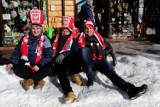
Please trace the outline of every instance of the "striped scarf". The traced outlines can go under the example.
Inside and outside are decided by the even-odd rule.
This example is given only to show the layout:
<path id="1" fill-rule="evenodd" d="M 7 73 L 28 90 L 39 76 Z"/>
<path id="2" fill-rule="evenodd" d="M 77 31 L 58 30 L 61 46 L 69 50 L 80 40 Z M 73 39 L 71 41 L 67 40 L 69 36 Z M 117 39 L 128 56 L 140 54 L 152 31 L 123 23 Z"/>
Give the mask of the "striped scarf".
<path id="1" fill-rule="evenodd" d="M 107 48 L 106 47 L 104 40 L 101 35 L 97 32 L 94 32 L 93 36 L 94 35 L 95 36 L 102 48 L 103 49 Z M 82 32 L 78 40 L 78 45 L 79 43 L 80 48 L 86 47 L 86 43 L 85 36 L 84 32 Z"/>
<path id="2" fill-rule="evenodd" d="M 22 40 L 21 51 L 21 55 L 22 53 L 21 59 L 26 60 L 24 61 L 28 61 L 28 40 L 29 36 L 27 33 Z M 41 59 L 42 55 L 42 51 L 44 39 L 44 35 L 42 34 L 40 38 L 39 43 L 37 47 L 37 54 L 35 62 L 36 65 Z"/>
<path id="3" fill-rule="evenodd" d="M 73 42 L 73 37 L 71 35 L 66 41 L 62 49 L 59 53 L 66 52 L 64 51 L 69 51 L 71 48 L 71 46 Z M 60 35 L 58 34 L 57 34 L 55 39 L 53 43 L 53 48 L 52 49 L 55 56 L 57 51 L 58 40 Z"/>

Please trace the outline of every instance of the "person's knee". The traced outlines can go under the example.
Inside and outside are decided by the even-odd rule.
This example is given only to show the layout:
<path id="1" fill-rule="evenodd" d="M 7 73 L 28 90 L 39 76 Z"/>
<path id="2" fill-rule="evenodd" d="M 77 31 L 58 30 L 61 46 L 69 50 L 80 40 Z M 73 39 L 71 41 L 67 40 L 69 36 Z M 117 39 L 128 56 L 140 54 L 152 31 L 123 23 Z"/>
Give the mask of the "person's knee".
<path id="1" fill-rule="evenodd" d="M 87 47 L 85 47 L 81 49 L 82 54 L 85 53 L 90 52 L 89 48 Z"/>

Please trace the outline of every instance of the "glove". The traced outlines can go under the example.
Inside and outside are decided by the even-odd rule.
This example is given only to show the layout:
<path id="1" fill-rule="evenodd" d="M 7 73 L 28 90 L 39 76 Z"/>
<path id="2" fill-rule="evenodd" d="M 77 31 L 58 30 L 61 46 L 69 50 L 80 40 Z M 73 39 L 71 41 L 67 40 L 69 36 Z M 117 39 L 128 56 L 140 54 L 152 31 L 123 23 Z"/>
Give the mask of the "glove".
<path id="1" fill-rule="evenodd" d="M 61 64 L 64 58 L 64 56 L 65 55 L 61 54 L 56 58 L 56 62 L 60 64 Z"/>
<path id="2" fill-rule="evenodd" d="M 114 52 L 112 56 L 113 62 L 112 63 L 114 67 L 117 63 L 117 60 L 115 55 Z"/>
<path id="3" fill-rule="evenodd" d="M 117 63 L 117 60 L 113 60 L 113 65 L 114 67 Z"/>
<path id="4" fill-rule="evenodd" d="M 111 55 L 113 60 L 112 63 L 112 64 L 114 67 L 117 63 L 117 60 L 115 55 L 112 51 Z"/>

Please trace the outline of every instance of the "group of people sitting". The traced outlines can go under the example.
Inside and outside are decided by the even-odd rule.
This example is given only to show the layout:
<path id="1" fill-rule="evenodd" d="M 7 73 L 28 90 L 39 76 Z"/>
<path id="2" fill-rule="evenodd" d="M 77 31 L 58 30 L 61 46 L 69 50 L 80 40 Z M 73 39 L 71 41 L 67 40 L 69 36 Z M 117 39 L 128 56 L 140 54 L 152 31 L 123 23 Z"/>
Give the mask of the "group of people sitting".
<path id="1" fill-rule="evenodd" d="M 95 74 L 93 72 L 98 71 L 103 74 L 110 79 L 113 83 L 115 85 L 126 92 L 130 98 L 128 99 L 133 99 L 141 95 L 146 92 L 148 88 L 146 84 L 144 84 L 138 87 L 126 81 L 119 76 L 117 74 L 114 68 L 106 59 L 106 55 L 110 52 L 112 53 L 112 49 L 108 51 L 108 43 L 99 33 L 95 31 L 95 27 L 91 20 L 87 19 L 84 25 L 84 31 L 79 34 L 77 38 L 74 38 L 73 36 L 74 18 L 69 16 L 63 16 L 62 21 L 62 26 L 59 33 L 55 37 L 52 44 L 46 35 L 44 35 L 42 26 L 43 22 L 43 15 L 41 10 L 32 10 L 29 12 L 30 24 L 30 31 L 22 37 L 11 56 L 7 67 L 10 72 L 12 68 L 15 74 L 23 79 L 21 83 L 22 87 L 27 91 L 32 85 L 36 89 L 42 88 L 45 84 L 44 78 L 52 74 L 58 75 L 57 76 L 62 89 L 65 96 L 64 101 L 65 104 L 72 102 L 77 99 L 77 97 L 72 89 L 68 76 L 68 72 L 74 75 L 75 80 L 77 80 L 77 84 L 80 85 L 84 84 L 78 74 L 83 71 L 82 70 L 86 73 L 87 79 L 86 85 L 89 87 L 94 85 L 94 80 Z M 115 61 L 114 65 L 117 63 Z"/>

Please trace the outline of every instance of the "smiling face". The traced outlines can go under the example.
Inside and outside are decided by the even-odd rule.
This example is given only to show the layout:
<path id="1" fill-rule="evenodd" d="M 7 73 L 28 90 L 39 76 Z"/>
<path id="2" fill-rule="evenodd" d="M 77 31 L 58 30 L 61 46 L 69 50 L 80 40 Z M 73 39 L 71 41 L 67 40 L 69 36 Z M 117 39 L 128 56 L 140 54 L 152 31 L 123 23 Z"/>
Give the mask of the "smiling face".
<path id="1" fill-rule="evenodd" d="M 42 28 L 41 26 L 37 25 L 32 25 L 31 32 L 32 32 L 34 36 L 39 36 L 41 34 Z"/>
<path id="2" fill-rule="evenodd" d="M 88 26 L 86 26 L 84 32 L 85 30 L 85 34 L 89 35 L 87 36 L 92 36 L 94 33 L 94 29 L 92 27 Z"/>

